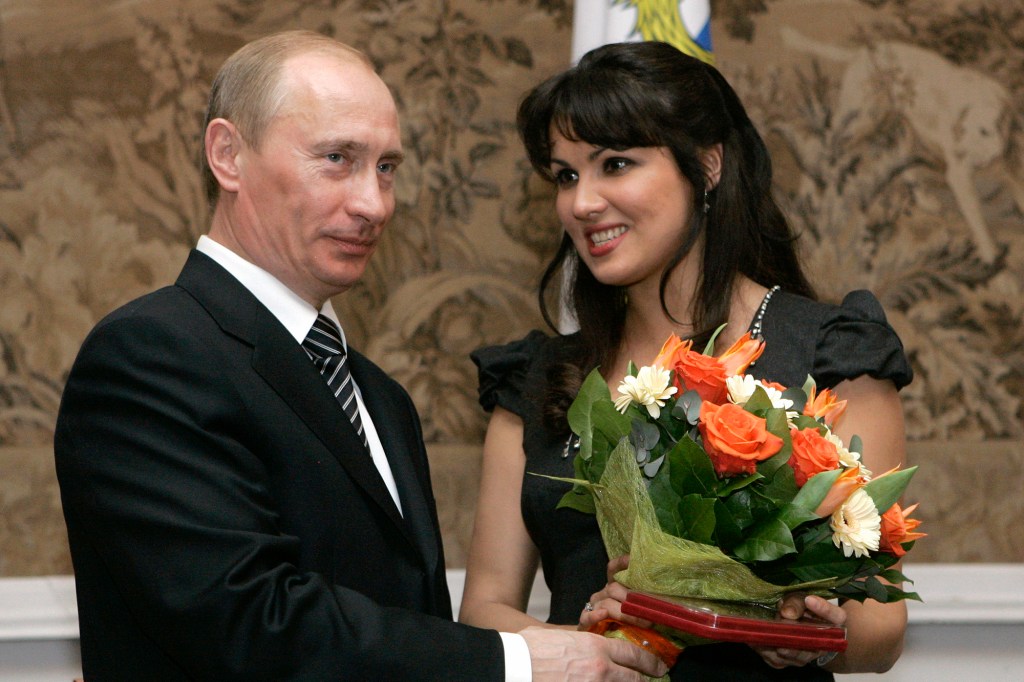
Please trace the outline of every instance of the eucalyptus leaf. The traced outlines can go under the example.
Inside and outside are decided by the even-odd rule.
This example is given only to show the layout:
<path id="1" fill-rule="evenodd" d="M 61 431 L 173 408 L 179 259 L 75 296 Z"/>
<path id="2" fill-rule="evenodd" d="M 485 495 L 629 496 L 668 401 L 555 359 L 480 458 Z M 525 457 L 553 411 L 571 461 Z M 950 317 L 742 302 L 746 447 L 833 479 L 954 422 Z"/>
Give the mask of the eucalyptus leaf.
<path id="1" fill-rule="evenodd" d="M 659 457 L 646 463 L 643 467 L 644 476 L 648 478 L 653 478 L 658 472 L 666 457 L 664 454 Z"/>
<path id="2" fill-rule="evenodd" d="M 799 412 L 803 411 L 808 399 L 808 395 L 802 388 L 790 387 L 782 391 L 781 398 L 792 401 L 792 409 Z"/>
<path id="3" fill-rule="evenodd" d="M 847 447 L 848 451 L 852 453 L 863 454 L 863 446 L 862 439 L 857 435 L 853 435 L 850 440 L 850 442 Z"/>
<path id="4" fill-rule="evenodd" d="M 672 416 L 691 425 L 696 425 L 699 421 L 700 408 L 702 402 L 699 393 L 694 390 L 688 390 L 676 398 L 676 402 L 671 411 Z"/>

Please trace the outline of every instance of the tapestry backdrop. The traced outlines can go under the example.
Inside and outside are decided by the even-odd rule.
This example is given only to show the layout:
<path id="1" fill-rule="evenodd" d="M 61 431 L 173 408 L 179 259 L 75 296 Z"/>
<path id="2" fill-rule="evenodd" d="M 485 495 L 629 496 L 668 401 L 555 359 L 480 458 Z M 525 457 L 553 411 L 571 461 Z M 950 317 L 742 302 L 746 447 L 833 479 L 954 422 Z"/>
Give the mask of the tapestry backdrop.
<path id="1" fill-rule="evenodd" d="M 369 54 L 399 101 L 407 160 L 400 172 L 397 213 L 363 283 L 335 301 L 350 339 L 409 389 L 423 417 L 450 566 L 464 566 L 486 417 L 476 403 L 476 376 L 467 353 L 481 345 L 511 340 L 540 325 L 534 294 L 539 272 L 560 237 L 549 188 L 532 176 L 513 131 L 514 108 L 525 89 L 569 64 L 573 6 L 567 0 L 68 0 L 0 0 L 0 575 L 38 575 L 71 572 L 52 461 L 52 431 L 63 383 L 86 331 L 115 306 L 172 281 L 207 220 L 196 155 L 208 83 L 224 57 L 251 38 L 285 28 L 314 28 L 357 46 Z M 881 299 L 914 364 L 917 380 L 903 392 L 912 463 L 923 465 L 908 494 L 930 535 L 914 550 L 913 561 L 1024 561 L 1024 278 L 1024 121 L 1024 2 L 1015 0 L 722 0 L 712 2 L 712 29 L 718 65 L 739 92 L 775 155 L 778 197 L 802 234 L 803 250 L 825 298 L 836 299 L 852 288 L 869 288 Z"/>

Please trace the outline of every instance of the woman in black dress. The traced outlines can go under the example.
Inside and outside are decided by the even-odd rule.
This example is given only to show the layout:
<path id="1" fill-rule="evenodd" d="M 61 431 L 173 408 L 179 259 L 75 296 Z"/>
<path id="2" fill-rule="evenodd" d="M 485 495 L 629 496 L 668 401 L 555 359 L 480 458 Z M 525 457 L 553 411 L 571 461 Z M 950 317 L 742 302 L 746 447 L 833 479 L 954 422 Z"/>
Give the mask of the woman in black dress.
<path id="1" fill-rule="evenodd" d="M 587 54 L 577 66 L 537 86 L 519 106 L 518 127 L 534 169 L 557 186 L 555 207 L 566 234 L 541 283 L 541 307 L 553 329 L 552 302 L 565 301 L 578 323 L 579 332 L 549 336 L 537 331 L 514 343 L 477 350 L 482 405 L 493 412 L 486 437 L 480 496 L 460 620 L 507 631 L 539 623 L 524 612 L 539 561 L 552 594 L 550 625 L 577 628 L 609 615 L 618 618 L 622 586 L 607 583 L 607 558 L 594 516 L 555 507 L 567 486 L 529 473 L 573 476 L 571 441 L 565 413 L 586 373 L 598 366 L 614 396 L 629 362 L 649 365 L 670 333 L 695 339 L 698 349 L 717 326 L 728 324 L 715 345 L 725 349 L 748 330 L 767 341 L 765 352 L 748 373 L 787 385 L 802 385 L 807 373 L 850 403 L 836 433 L 846 441 L 856 433 L 864 442 L 864 466 L 878 473 L 902 464 L 905 445 L 898 389 L 910 382 L 911 372 L 900 343 L 875 297 L 865 291 L 853 292 L 838 306 L 817 302 L 796 256 L 794 235 L 771 195 L 771 165 L 767 150 L 736 95 L 716 69 L 663 43 L 640 42 L 602 46 Z M 816 652 L 719 644 L 688 648 L 672 672 L 672 679 L 831 679 L 833 672 L 886 671 L 900 655 L 907 620 L 904 603 L 850 602 L 839 605 L 817 597 L 787 600 L 782 614 L 796 618 L 806 610 L 848 628 L 849 650 L 830 661 Z M 566 281 L 565 292 L 549 292 Z"/>

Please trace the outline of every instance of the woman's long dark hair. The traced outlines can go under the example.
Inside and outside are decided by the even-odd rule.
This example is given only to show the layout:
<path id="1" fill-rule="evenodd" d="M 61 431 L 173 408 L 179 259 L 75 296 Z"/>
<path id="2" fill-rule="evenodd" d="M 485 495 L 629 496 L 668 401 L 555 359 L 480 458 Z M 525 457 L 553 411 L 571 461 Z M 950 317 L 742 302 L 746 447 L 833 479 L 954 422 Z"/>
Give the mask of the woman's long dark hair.
<path id="1" fill-rule="evenodd" d="M 553 131 L 568 139 L 616 150 L 640 147 L 667 147 L 692 188 L 694 201 L 687 238 L 669 262 L 661 278 L 661 304 L 666 313 L 665 292 L 671 273 L 703 235 L 703 251 L 692 319 L 698 345 L 727 320 L 734 283 L 739 273 L 766 287 L 777 286 L 814 299 L 814 293 L 796 255 L 794 234 L 771 194 L 772 166 L 768 151 L 733 89 L 714 67 L 661 42 L 632 42 L 604 45 L 585 54 L 578 65 L 540 84 L 525 97 L 518 110 L 517 126 L 532 165 L 543 176 L 552 180 L 550 165 Z M 570 367 L 558 369 L 549 386 L 549 412 L 564 427 L 564 412 L 586 371 L 612 362 L 621 345 L 627 300 L 624 289 L 599 283 L 578 256 L 567 234 L 543 275 L 540 292 L 541 311 L 548 324 L 555 328 L 550 308 L 552 286 L 561 282 L 560 272 L 569 271 L 567 296 L 580 327 L 580 343 Z M 709 188 L 699 152 L 718 144 L 722 145 L 722 171 L 717 187 Z M 703 212 L 705 189 L 711 208 Z"/>

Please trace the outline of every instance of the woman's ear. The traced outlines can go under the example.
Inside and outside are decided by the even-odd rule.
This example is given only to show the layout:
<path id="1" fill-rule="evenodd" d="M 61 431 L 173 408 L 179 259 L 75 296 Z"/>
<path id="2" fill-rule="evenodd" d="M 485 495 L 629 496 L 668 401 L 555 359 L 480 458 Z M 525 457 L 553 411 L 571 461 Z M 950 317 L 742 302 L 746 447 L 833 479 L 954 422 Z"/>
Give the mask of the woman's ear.
<path id="1" fill-rule="evenodd" d="M 214 118 L 208 125 L 205 133 L 204 144 L 204 150 L 209 168 L 222 189 L 227 192 L 237 192 L 240 184 L 240 171 L 239 154 L 242 148 L 242 141 L 236 127 L 229 121 L 223 118 Z"/>
<path id="2" fill-rule="evenodd" d="M 721 175 L 723 156 L 723 147 L 720 142 L 712 146 L 702 149 L 699 153 L 699 157 L 704 169 L 708 190 L 714 189 L 720 181 Z"/>

